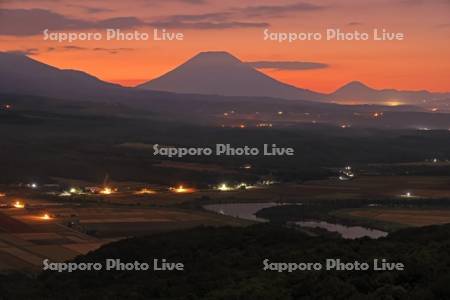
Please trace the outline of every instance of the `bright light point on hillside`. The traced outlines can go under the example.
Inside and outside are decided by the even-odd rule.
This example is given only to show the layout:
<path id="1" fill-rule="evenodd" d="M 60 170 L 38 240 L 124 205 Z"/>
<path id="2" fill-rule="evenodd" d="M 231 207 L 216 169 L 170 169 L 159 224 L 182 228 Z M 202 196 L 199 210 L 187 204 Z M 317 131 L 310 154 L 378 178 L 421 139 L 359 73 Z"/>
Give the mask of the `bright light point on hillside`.
<path id="1" fill-rule="evenodd" d="M 379 118 L 383 116 L 383 113 L 381 112 L 377 112 L 373 113 L 373 115 L 374 118 Z"/>
<path id="2" fill-rule="evenodd" d="M 241 183 L 237 185 L 236 188 L 239 189 L 249 189 L 255 187 L 246 183 Z"/>
<path id="3" fill-rule="evenodd" d="M 33 183 L 29 184 L 29 187 L 33 188 L 31 189 L 36 189 L 38 187 L 37 183 Z"/>
<path id="4" fill-rule="evenodd" d="M 283 111 L 278 111 L 277 114 L 279 115 L 283 115 Z"/>
<path id="5" fill-rule="evenodd" d="M 171 188 L 172 191 L 176 193 L 191 193 L 195 191 L 193 188 L 187 188 L 182 185 L 179 186 L 175 188 Z"/>
<path id="6" fill-rule="evenodd" d="M 52 219 L 50 215 L 46 213 L 47 214 L 45 214 L 42 216 L 41 217 L 42 220 L 48 220 Z"/>
<path id="7" fill-rule="evenodd" d="M 403 103 L 399 101 L 393 100 L 392 101 L 388 101 L 384 102 L 385 105 L 390 106 L 398 106 L 403 105 Z"/>
<path id="8" fill-rule="evenodd" d="M 406 198 L 411 198 L 415 196 L 410 192 L 406 192 L 406 193 L 401 195 L 401 197 Z"/>
<path id="9" fill-rule="evenodd" d="M 156 193 L 156 191 L 146 188 L 144 188 L 140 190 L 135 192 L 134 194 L 139 195 L 154 194 Z"/>
<path id="10" fill-rule="evenodd" d="M 228 184 L 223 183 L 219 185 L 217 189 L 220 191 L 229 191 L 234 189 L 228 186 L 226 185 Z"/>
<path id="11" fill-rule="evenodd" d="M 114 193 L 113 189 L 109 188 L 110 187 L 107 187 L 103 188 L 100 192 L 100 194 L 109 195 L 113 193 Z"/>
<path id="12" fill-rule="evenodd" d="M 13 207 L 21 209 L 25 207 L 24 203 L 20 202 L 21 201 L 16 201 L 13 205 Z"/>
<path id="13" fill-rule="evenodd" d="M 4 193 L 0 193 L 0 197 L 5 197 L 7 195 Z"/>

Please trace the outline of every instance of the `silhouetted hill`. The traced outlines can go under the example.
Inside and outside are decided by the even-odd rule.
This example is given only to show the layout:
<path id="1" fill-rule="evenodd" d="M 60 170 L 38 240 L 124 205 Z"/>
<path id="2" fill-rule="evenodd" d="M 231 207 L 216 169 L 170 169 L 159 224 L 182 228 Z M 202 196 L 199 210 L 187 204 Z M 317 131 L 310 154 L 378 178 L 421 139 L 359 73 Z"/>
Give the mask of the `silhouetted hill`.
<path id="1" fill-rule="evenodd" d="M 23 55 L 17 54 L 0 52 L 0 88 L 4 93 L 19 94 L 25 94 L 47 96 L 59 98 L 83 98 L 83 100 L 87 100 L 120 93 L 124 88 L 118 85 L 105 82 L 93 76 L 81 71 L 60 69 L 40 62 Z"/>
<path id="2" fill-rule="evenodd" d="M 313 299 L 421 299 L 450 299 L 448 266 L 450 262 L 449 245 L 450 229 L 449 225 L 436 226 L 399 231 L 391 236 L 377 240 L 364 239 L 348 240 L 320 237 L 310 237 L 295 230 L 268 225 L 257 225 L 246 228 L 201 228 L 146 237 L 129 239 L 108 245 L 75 261 L 80 262 L 99 262 L 103 264 L 108 258 L 119 259 L 123 262 L 144 262 L 152 264 L 154 258 L 160 259 L 164 258 L 171 262 L 181 262 L 185 264 L 185 271 L 78 271 L 71 273 L 46 272 L 35 279 L 24 276 L 13 275 L 0 277 L 0 291 L 3 299 L 198 299 L 260 299 L 264 300 Z M 264 260 L 271 262 L 321 263 L 337 257 L 343 262 L 367 262 L 372 266 L 375 259 L 405 264 L 405 271 L 373 271 L 373 267 L 368 271 L 296 271 L 290 272 L 264 271 Z"/>
<path id="3" fill-rule="evenodd" d="M 404 91 L 392 89 L 386 89 L 378 90 L 370 87 L 358 81 L 352 81 L 341 87 L 328 96 L 329 100 L 340 103 L 344 103 L 361 104 L 366 103 L 392 105 L 406 104 L 415 105 L 428 106 L 436 101 L 446 99 L 450 100 L 450 94 L 446 93 L 432 93 L 426 90 L 416 91 Z"/>

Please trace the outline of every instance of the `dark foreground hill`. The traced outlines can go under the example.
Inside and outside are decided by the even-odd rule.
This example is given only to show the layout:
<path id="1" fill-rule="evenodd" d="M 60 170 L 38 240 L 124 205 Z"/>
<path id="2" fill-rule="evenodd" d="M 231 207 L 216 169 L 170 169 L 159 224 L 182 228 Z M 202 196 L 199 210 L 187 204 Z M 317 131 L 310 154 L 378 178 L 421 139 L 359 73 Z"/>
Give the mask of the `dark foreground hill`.
<path id="1" fill-rule="evenodd" d="M 0 299 L 224 299 L 347 299 L 450 299 L 450 225 L 437 226 L 399 231 L 384 239 L 376 240 L 362 239 L 353 241 L 320 237 L 309 237 L 297 231 L 269 225 L 257 225 L 246 228 L 201 228 L 155 236 L 125 240 L 106 246 L 77 260 L 79 262 L 102 262 L 107 258 L 118 258 L 124 261 L 151 262 L 155 257 L 185 263 L 185 272 L 154 272 L 150 271 L 120 272 L 106 272 L 44 273 L 35 279 L 20 275 L 3 276 L 0 281 Z M 344 262 L 370 262 L 375 258 L 404 263 L 407 269 L 403 271 L 303 271 L 284 273 L 263 271 L 263 262 L 266 258 L 273 262 L 323 262 L 328 258 L 339 258 Z"/>

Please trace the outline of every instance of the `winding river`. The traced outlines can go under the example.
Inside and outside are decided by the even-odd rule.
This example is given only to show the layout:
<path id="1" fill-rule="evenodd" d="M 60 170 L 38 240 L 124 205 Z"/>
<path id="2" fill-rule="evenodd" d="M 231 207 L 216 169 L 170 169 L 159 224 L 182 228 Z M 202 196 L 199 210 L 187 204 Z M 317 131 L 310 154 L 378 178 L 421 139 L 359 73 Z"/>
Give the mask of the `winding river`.
<path id="1" fill-rule="evenodd" d="M 284 205 L 300 205 L 302 204 L 288 203 L 285 204 L 281 203 L 267 202 L 269 203 L 237 203 L 215 204 L 205 205 L 204 209 L 217 213 L 242 219 L 260 222 L 268 222 L 268 219 L 258 218 L 255 214 L 261 209 Z M 310 220 L 295 222 L 299 226 L 307 228 L 321 228 L 331 232 L 336 232 L 340 234 L 343 239 L 354 239 L 366 237 L 376 239 L 387 236 L 389 234 L 383 231 L 359 226 L 349 226 L 341 224 L 330 223 L 325 221 L 315 220 Z"/>

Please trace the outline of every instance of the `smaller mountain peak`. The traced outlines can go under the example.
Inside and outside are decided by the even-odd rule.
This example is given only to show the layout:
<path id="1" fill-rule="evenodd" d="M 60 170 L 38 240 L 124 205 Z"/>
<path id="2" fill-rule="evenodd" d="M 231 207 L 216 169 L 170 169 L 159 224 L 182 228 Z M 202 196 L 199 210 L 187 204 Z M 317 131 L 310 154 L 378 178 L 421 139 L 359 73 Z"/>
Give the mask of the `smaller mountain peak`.
<path id="1" fill-rule="evenodd" d="M 356 92 L 362 92 L 374 90 L 365 84 L 359 81 L 351 81 L 341 87 L 334 92 L 349 92 L 347 91 Z"/>
<path id="2" fill-rule="evenodd" d="M 344 87 L 360 87 L 369 88 L 368 86 L 360 81 L 352 81 L 344 85 Z"/>

